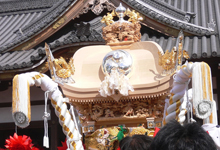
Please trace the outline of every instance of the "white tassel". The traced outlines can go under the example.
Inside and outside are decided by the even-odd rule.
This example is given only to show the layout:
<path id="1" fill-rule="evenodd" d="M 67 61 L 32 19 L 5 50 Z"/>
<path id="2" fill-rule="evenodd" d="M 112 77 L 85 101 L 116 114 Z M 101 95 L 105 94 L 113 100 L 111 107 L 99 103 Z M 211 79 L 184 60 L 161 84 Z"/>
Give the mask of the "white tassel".
<path id="1" fill-rule="evenodd" d="M 43 142 L 43 146 L 47 148 L 49 148 L 49 138 L 45 136 L 44 135 Z"/>
<path id="2" fill-rule="evenodd" d="M 197 120 L 193 119 L 193 107 L 191 102 L 189 100 L 188 103 L 190 111 L 190 123 L 195 123 L 196 121 Z"/>
<path id="3" fill-rule="evenodd" d="M 74 123 L 76 124 L 76 128 L 79 132 L 79 123 L 78 125 L 77 120 L 74 112 L 74 108 L 71 104 L 70 112 L 72 113 Z M 80 135 L 81 137 L 81 134 Z"/>
<path id="4" fill-rule="evenodd" d="M 43 118 L 44 120 L 44 132 L 43 145 L 44 147 L 49 148 L 49 144 L 48 129 L 48 123 L 47 119 L 50 115 L 47 111 L 47 103 L 48 95 L 49 91 L 46 91 L 45 94 L 45 110 Z"/>

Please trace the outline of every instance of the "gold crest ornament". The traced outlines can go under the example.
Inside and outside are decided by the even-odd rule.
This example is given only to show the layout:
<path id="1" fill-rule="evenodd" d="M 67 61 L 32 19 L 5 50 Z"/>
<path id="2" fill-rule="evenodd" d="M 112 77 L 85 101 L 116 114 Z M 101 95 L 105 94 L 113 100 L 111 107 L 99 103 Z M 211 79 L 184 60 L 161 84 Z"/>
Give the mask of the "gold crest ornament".
<path id="1" fill-rule="evenodd" d="M 140 20 L 144 20 L 143 19 L 138 12 L 137 14 L 134 10 L 132 11 L 128 9 L 126 10 L 120 3 L 119 7 L 117 7 L 115 11 L 113 11 L 102 18 L 101 22 L 106 24 L 106 27 L 103 27 L 103 39 L 106 41 L 107 45 L 113 46 L 118 45 L 126 45 L 131 44 L 131 43 L 140 41 L 141 37 L 141 35 L 140 30 L 141 26 L 139 23 Z M 113 20 L 116 15 L 119 19 L 118 21 L 114 22 Z M 129 18 L 128 21 L 123 19 L 126 14 Z"/>

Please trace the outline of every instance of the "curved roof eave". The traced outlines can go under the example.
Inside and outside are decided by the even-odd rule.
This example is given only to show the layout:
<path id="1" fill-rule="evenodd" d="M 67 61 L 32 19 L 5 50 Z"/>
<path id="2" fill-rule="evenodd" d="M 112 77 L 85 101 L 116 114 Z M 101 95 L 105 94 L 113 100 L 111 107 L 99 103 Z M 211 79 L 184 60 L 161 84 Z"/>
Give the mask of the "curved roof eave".
<path id="1" fill-rule="evenodd" d="M 45 28 L 49 26 L 55 22 L 57 17 L 65 13 L 72 5 L 78 1 L 79 0 L 60 0 L 55 4 L 48 10 L 42 15 L 38 18 L 32 22 L 31 22 L 26 26 L 25 27 L 20 29 L 21 31 L 18 30 L 16 33 L 17 35 L 14 39 L 5 45 L 1 46 L 0 48 L 0 52 L 5 52 L 9 51 L 19 45 L 29 40 L 40 32 Z"/>
<path id="2" fill-rule="evenodd" d="M 103 24 L 101 22 L 101 17 L 97 17 L 89 22 L 81 23 L 79 24 L 77 29 L 70 32 L 64 35 L 50 43 L 48 43 L 53 53 L 61 49 L 76 46 L 97 45 L 101 45 L 105 43 L 104 38 L 103 40 L 101 32 Z M 16 51 L 3 53 L 0 56 L 0 73 L 12 72 L 19 71 L 17 72 L 31 70 L 39 66 L 46 60 L 45 50 L 43 47 L 39 47 L 36 49 L 32 49 L 24 51 L 24 50 L 20 51 Z M 87 31 L 87 35 L 84 35 L 81 29 L 83 28 L 88 28 L 84 30 Z M 84 26 L 84 24 L 90 24 L 90 26 Z"/>
<path id="3" fill-rule="evenodd" d="M 216 34 L 216 30 L 215 32 L 212 28 L 208 28 L 194 24 L 186 22 L 188 21 L 184 21 L 184 15 L 183 17 L 184 12 L 177 9 L 172 10 L 174 11 L 169 10 L 171 7 L 164 3 L 163 5 L 162 2 L 159 3 L 158 0 L 149 1 L 143 0 L 121 0 L 125 3 L 132 8 L 140 12 L 146 16 L 164 24 L 168 26 L 172 27 L 176 29 L 182 30 L 189 33 L 199 36 L 210 35 Z M 160 6 L 156 7 L 155 8 L 156 3 L 158 3 L 160 4 L 156 4 Z M 186 16 L 187 12 L 185 12 L 185 14 Z"/>
<path id="4" fill-rule="evenodd" d="M 92 6 L 97 4 L 92 0 L 87 0 L 83 1 L 79 0 L 61 0 L 58 2 L 51 8 L 40 17 L 29 24 L 25 27 L 20 30 L 22 31 L 17 31 L 17 37 L 11 42 L 6 45 L 4 45 L 0 48 L 0 52 L 7 52 L 11 50 L 25 50 L 33 48 L 35 46 L 56 32 L 71 20 L 74 18 L 78 17 L 82 14 L 86 13 L 91 9 L 96 15 L 100 14 L 103 10 L 105 8 L 106 8 L 110 11 L 112 10 L 114 6 L 106 0 L 102 0 L 100 4 L 101 9 L 96 10 L 96 8 Z M 60 25 L 60 21 L 62 22 Z M 58 25 L 57 27 L 55 26 Z"/>
<path id="5" fill-rule="evenodd" d="M 105 43 L 102 37 L 101 30 L 103 25 L 100 21 L 102 17 L 98 17 L 88 22 L 80 23 L 77 29 L 71 31 L 50 43 L 48 43 L 53 53 L 62 49 L 75 46 L 99 45 L 101 45 Z M 39 47 L 36 49 L 31 49 L 27 51 L 18 51 L 8 52 L 0 55 L 0 64 L 5 64 L 0 67 L 0 73 L 20 71 L 25 71 L 33 69 L 39 66 L 46 60 L 45 51 L 43 47 Z M 219 39 L 217 35 L 212 35 L 209 37 L 204 37 L 202 38 L 185 36 L 184 41 L 183 49 L 188 51 L 189 55 L 191 59 L 208 58 L 218 58 L 220 55 L 219 47 L 217 43 Z M 176 38 L 163 36 L 157 37 L 153 35 L 148 34 L 148 29 L 142 35 L 141 41 L 153 41 L 157 43 L 161 46 L 164 51 L 172 49 L 176 44 Z M 30 54 L 24 59 L 20 58 L 16 59 L 16 57 L 20 56 L 24 56 L 26 54 Z M 85 35 L 78 31 L 88 31 L 87 35 Z M 10 58 L 15 58 L 13 59 L 17 61 L 10 60 Z M 86 26 L 85 24 L 90 24 L 90 26 Z M 80 30 L 85 27 L 87 29 Z M 5 59 L 6 57 L 10 62 Z M 205 46 L 204 43 L 208 43 Z"/>
<path id="6" fill-rule="evenodd" d="M 18 1 L 5 1 L 1 2 L 0 0 L 0 11 L 1 15 L 5 13 L 11 13 L 15 12 L 19 13 L 20 11 L 23 12 L 27 10 L 28 11 L 34 9 L 50 8 L 51 7 L 57 2 L 60 0 L 38 0 L 30 1 L 24 0 L 20 0 Z"/>

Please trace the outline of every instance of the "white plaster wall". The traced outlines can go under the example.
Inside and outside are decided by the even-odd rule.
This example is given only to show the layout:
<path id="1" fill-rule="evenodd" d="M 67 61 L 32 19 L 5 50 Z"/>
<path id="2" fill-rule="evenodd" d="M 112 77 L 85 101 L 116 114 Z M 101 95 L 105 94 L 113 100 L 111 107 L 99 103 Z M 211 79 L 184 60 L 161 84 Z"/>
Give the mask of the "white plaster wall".
<path id="1" fill-rule="evenodd" d="M 35 106 L 31 106 L 31 121 L 41 121 L 41 120 L 43 121 L 42 117 L 44 113 L 44 107 L 45 109 L 44 105 L 33 105 Z M 0 123 L 7 123 L 14 122 L 12 118 L 12 108 L 10 107 L 4 107 L 0 108 Z M 48 105 L 47 110 L 50 113 L 51 112 L 49 108 L 49 107 Z M 48 120 L 52 119 L 49 116 Z"/>

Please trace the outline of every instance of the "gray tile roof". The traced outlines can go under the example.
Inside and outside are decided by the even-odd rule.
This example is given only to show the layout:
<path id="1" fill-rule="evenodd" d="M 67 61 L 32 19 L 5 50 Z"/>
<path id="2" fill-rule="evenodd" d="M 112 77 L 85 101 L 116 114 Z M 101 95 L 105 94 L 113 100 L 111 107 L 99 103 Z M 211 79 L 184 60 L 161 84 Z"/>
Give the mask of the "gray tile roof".
<path id="1" fill-rule="evenodd" d="M 0 28 L 3 30 L 0 30 L 0 46 L 2 46 L 6 45 L 11 42 L 17 37 L 16 31 L 20 32 L 22 35 L 22 31 L 21 28 L 27 25 L 32 21 L 40 17 L 43 13 L 42 11 L 38 11 L 40 12 L 29 13 L 25 13 L 13 15 L 10 15 L 0 16 Z"/>
<path id="2" fill-rule="evenodd" d="M 104 44 L 105 42 L 103 38 L 102 37 L 102 27 L 105 25 L 101 23 L 101 21 L 102 17 L 98 17 L 88 22 L 84 22 L 79 24 L 75 24 L 75 26 L 77 26 L 76 30 L 71 31 L 68 33 L 62 36 L 54 41 L 50 43 L 49 44 L 50 48 L 52 49 L 65 45 L 76 43 L 85 42 L 101 42 Z M 96 43 L 92 43 L 94 44 Z"/>
<path id="3" fill-rule="evenodd" d="M 147 16 L 156 20 L 168 26 L 173 27 L 177 29 L 181 29 L 186 32 L 194 34 L 194 36 L 190 37 L 186 37 L 185 40 L 184 49 L 188 50 L 192 58 L 203 58 L 220 56 L 220 38 L 219 40 L 220 34 L 220 0 L 151 0 L 153 1 L 147 0 L 121 0 L 127 3 L 131 7 L 139 11 Z M 183 14 L 183 12 L 192 12 L 196 14 L 196 17 L 192 19 L 191 23 L 184 22 L 181 17 L 177 17 L 176 13 L 177 14 Z M 209 23 L 213 21 L 217 24 L 214 28 L 214 32 L 209 26 Z M 167 46 L 162 48 L 170 49 L 170 45 L 168 43 Z M 170 42 L 169 38 L 162 43 Z M 168 12 L 168 9 L 173 10 Z M 174 40 L 175 42 L 175 38 L 171 38 Z M 154 40 L 153 38 L 148 40 Z M 155 39 L 156 41 L 159 39 Z"/>
<path id="4" fill-rule="evenodd" d="M 1 32 L 4 33 L 8 32 L 8 37 L 11 37 L 5 41 L 4 36 L 6 34 L 2 35 L 0 33 L 0 52 L 6 52 L 13 48 L 15 46 L 24 42 L 28 40 L 34 35 L 39 32 L 44 28 L 50 25 L 56 21 L 55 17 L 56 18 L 60 15 L 66 11 L 67 7 L 76 2 L 78 0 L 51 0 L 55 2 L 46 12 L 45 9 L 41 10 L 42 9 L 36 9 L 33 13 L 32 11 L 28 13 L 24 10 L 24 12 L 22 13 L 17 14 L 17 15 L 13 13 L 11 9 L 7 10 L 7 11 L 11 12 L 9 13 L 4 14 L 6 15 L 0 16 L 0 20 L 1 24 L 0 23 Z M 40 2 L 40 0 L 34 1 L 26 0 L 22 0 L 26 3 L 36 3 Z M 26 5 L 28 7 L 27 10 L 32 8 L 32 6 Z M 13 24 L 14 28 L 11 27 L 7 24 Z M 44 6 L 40 5 L 39 4 L 39 8 Z M 2 11 L 4 11 L 4 10 L 1 5 Z M 22 20 L 21 22 L 16 20 Z M 12 30 L 8 30 L 9 27 Z M 1 4 L 5 2 L 1 2 L 0 5 Z"/>
<path id="5" fill-rule="evenodd" d="M 4 72 L 2 71 L 10 70 L 19 69 L 23 71 L 29 69 L 31 69 L 35 67 L 34 65 L 36 65 L 37 67 L 36 61 L 39 65 L 43 62 L 39 63 L 38 61 L 42 59 L 42 53 L 38 50 L 31 49 L 31 50 L 24 51 L 20 51 L 8 52 L 0 55 L 0 73 Z"/>
<path id="6" fill-rule="evenodd" d="M 218 37 L 212 36 L 208 38 L 204 36 L 205 37 L 200 38 L 196 37 L 185 37 L 184 40 L 184 45 L 183 49 L 187 51 L 188 51 L 189 55 L 191 59 L 204 58 L 208 58 L 220 56 L 220 47 L 218 42 L 219 38 L 220 37 Z M 147 33 L 146 33 L 142 35 L 142 41 L 153 41 L 157 43 L 161 46 L 164 51 L 167 50 L 171 50 L 176 44 L 176 38 L 170 37 L 168 39 L 162 36 L 158 38 L 154 37 L 149 37 Z M 212 38 L 214 37 L 214 39 Z"/>
<path id="7" fill-rule="evenodd" d="M 102 37 L 102 29 L 103 25 L 101 22 L 102 17 L 98 17 L 88 22 L 81 23 L 75 25 L 77 26 L 76 30 L 71 31 L 52 42 L 48 43 L 50 47 L 53 52 L 59 49 L 59 47 L 72 45 L 83 42 L 93 42 L 90 44 L 103 44 L 105 43 Z M 45 53 L 45 49 L 42 47 L 38 47 L 38 48 L 25 51 L 20 51 L 8 52 L 0 54 L 0 73 L 4 72 L 5 71 L 15 70 L 19 69 L 21 71 L 26 71 L 24 70 L 32 69 L 38 66 L 43 63 L 46 58 Z M 85 43 L 86 46 L 89 43 Z M 83 33 L 87 32 L 86 35 Z"/>
<path id="8" fill-rule="evenodd" d="M 60 0 L 34 0 L 30 1 L 30 0 L 29 1 L 25 0 L 21 0 L 17 1 L 5 1 L 1 2 L 0 0 L 0 15 L 5 15 L 5 13 L 14 12 L 19 13 L 19 11 L 31 10 L 36 9 L 48 8 L 52 7 L 54 3 L 55 3 Z"/>
<path id="9" fill-rule="evenodd" d="M 190 4 L 190 9 L 185 10 L 185 7 L 181 6 L 184 5 L 186 1 L 187 0 L 184 0 L 185 2 L 180 4 L 182 9 L 177 8 L 179 7 L 174 7 L 173 5 L 166 3 L 160 0 L 121 0 L 123 1 L 131 7 L 137 10 L 150 18 L 157 20 L 157 21 L 177 29 L 181 29 L 185 31 L 186 32 L 192 33 L 199 36 L 206 35 L 211 35 L 216 34 L 215 30 L 213 29 L 208 27 L 208 25 L 207 24 L 209 20 L 210 23 L 213 18 L 209 19 L 206 23 L 205 17 L 210 17 L 207 12 L 206 14 L 205 11 L 205 6 L 207 9 L 208 5 L 203 1 L 195 0 L 193 1 L 199 5 L 195 5 L 196 9 L 200 9 L 201 6 L 201 10 L 200 12 L 191 10 L 191 6 Z M 193 17 L 189 15 L 192 13 L 186 13 L 189 12 L 193 12 L 197 15 L 194 20 L 197 20 L 197 18 L 201 18 L 201 23 L 203 24 L 193 23 L 189 23 L 188 24 L 187 19 L 188 14 L 191 19 Z M 188 1 L 191 5 L 192 0 L 188 0 Z M 213 7 L 212 6 L 210 10 L 211 12 Z"/>
<path id="10" fill-rule="evenodd" d="M 154 2 L 155 5 L 151 4 L 152 11 L 149 10 L 145 12 L 145 15 L 166 25 L 171 26 L 178 29 L 182 29 L 186 32 L 191 32 L 194 36 L 186 36 L 184 39 L 184 48 L 190 55 L 191 59 L 203 58 L 220 57 L 220 10 L 220 2 L 217 0 L 212 0 L 208 1 L 202 0 L 155 0 L 151 1 L 145 0 L 122 0 L 132 7 L 136 9 L 140 9 L 139 11 L 143 12 L 146 6 L 150 5 L 150 2 Z M 40 27 L 42 22 L 46 26 L 43 18 L 54 13 L 44 12 L 36 12 L 30 14 L 20 14 L 11 16 L 0 16 L 0 22 L 4 23 L 0 25 L 0 26 L 4 26 L 4 32 L 0 31 L 5 36 L 0 36 L 0 37 L 4 37 L 3 42 L 1 38 L 0 41 L 4 46 L 4 40 L 7 44 L 5 45 L 13 47 L 13 43 L 7 43 L 6 37 L 9 41 L 13 41 L 20 43 L 14 39 L 19 39 L 20 36 L 24 40 L 32 35 L 29 33 L 36 33 L 38 28 L 40 32 Z M 98 17 L 93 20 L 89 22 L 85 23 L 80 23 L 76 26 L 76 30 L 71 31 L 52 42 L 48 43 L 53 51 L 60 49 L 62 47 L 66 47 L 76 45 L 83 45 L 83 43 L 88 44 L 90 41 L 90 44 L 105 44 L 104 40 L 102 39 L 101 30 L 103 25 L 100 21 L 101 17 Z M 37 48 L 26 51 L 6 52 L 0 54 L 0 72 L 8 70 L 33 68 L 42 63 L 45 59 L 45 52 L 43 47 L 39 47 Z M 176 37 L 168 37 L 162 34 L 161 33 L 159 37 L 155 35 L 149 34 L 147 30 L 142 32 L 142 41 L 154 41 L 158 43 L 164 50 L 171 50 L 176 43 Z M 20 35 L 18 36 L 14 33 L 7 32 L 6 26 L 8 30 L 12 30 L 16 28 L 18 34 L 20 32 L 19 27 L 13 26 L 13 22 L 9 27 L 5 25 L 13 21 L 18 22 L 18 26 L 22 22 L 18 21 L 21 15 L 24 17 L 30 18 L 32 15 L 39 16 L 38 18 L 31 22 L 24 28 L 22 23 L 22 32 L 25 36 Z M 176 25 L 169 22 L 173 18 L 178 21 L 181 19 L 177 17 L 182 17 L 188 12 L 194 12 L 197 16 L 189 23 L 185 22 L 181 25 Z M 214 31 L 207 34 L 203 34 L 203 28 L 211 31 L 208 27 L 208 23 L 213 20 L 215 20 L 216 24 Z M 160 13 L 167 17 L 168 21 L 161 20 L 161 17 L 158 18 L 155 14 L 155 10 Z M 195 31 L 193 30 L 189 31 L 187 27 L 188 24 L 193 27 L 195 25 L 200 29 Z M 6 19 L 3 17 L 12 17 Z M 8 23 L 3 20 L 9 20 Z M 156 7 L 161 6 L 161 9 Z M 53 9 L 59 6 L 54 7 L 53 5 Z M 66 3 L 65 7 L 68 5 Z"/>

